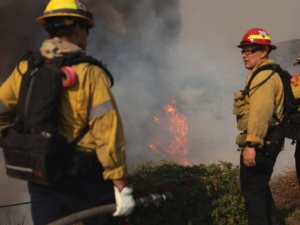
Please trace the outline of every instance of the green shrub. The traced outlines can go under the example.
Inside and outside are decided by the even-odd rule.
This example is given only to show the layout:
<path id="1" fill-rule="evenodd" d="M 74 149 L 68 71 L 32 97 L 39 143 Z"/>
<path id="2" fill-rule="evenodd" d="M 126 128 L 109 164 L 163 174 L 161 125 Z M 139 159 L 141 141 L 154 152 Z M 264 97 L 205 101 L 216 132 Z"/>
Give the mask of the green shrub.
<path id="1" fill-rule="evenodd" d="M 242 225 L 246 224 L 246 214 L 244 204 L 244 200 L 241 193 L 239 182 L 239 167 L 233 167 L 233 165 L 229 163 L 222 162 L 221 164 L 217 165 L 208 166 L 208 168 L 212 167 L 215 169 L 210 173 L 218 177 L 218 189 L 213 198 L 213 206 L 212 217 L 214 222 L 211 224 L 220 225 Z"/>
<path id="2" fill-rule="evenodd" d="M 130 175 L 130 180 L 134 187 L 134 192 L 135 198 L 144 197 L 150 194 L 158 193 L 171 192 L 173 196 L 172 200 L 157 207 L 153 206 L 140 208 L 136 208 L 131 216 L 127 220 L 127 224 L 134 225 L 150 225 L 154 224 L 167 225 L 225 225 L 244 225 L 246 220 L 244 205 L 239 186 L 239 172 L 238 168 L 229 163 L 221 162 L 218 164 L 214 164 L 207 166 L 203 165 L 183 166 L 169 161 L 151 162 L 140 163 L 131 170 Z"/>
<path id="3" fill-rule="evenodd" d="M 173 196 L 172 200 L 158 206 L 151 206 L 136 208 L 132 214 L 123 223 L 123 225 L 218 225 L 247 225 L 247 218 L 239 183 L 239 166 L 234 166 L 230 163 L 220 162 L 217 164 L 205 165 L 201 164 L 197 165 L 187 166 L 180 165 L 169 161 L 164 161 L 156 162 L 150 161 L 141 163 L 131 169 L 129 178 L 134 187 L 134 198 L 146 197 L 151 194 L 170 192 Z M 299 201 L 300 192 L 296 175 L 294 169 L 274 175 L 270 184 L 276 205 L 278 209 L 279 223 L 281 225 L 289 224 L 290 225 L 298 224 L 300 219 Z"/>

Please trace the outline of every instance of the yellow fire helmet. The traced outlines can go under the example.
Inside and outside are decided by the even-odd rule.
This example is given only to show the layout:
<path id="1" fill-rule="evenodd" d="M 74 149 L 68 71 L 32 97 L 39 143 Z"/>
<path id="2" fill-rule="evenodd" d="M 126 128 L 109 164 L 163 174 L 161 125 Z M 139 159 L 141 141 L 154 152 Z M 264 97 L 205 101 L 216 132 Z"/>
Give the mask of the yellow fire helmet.
<path id="1" fill-rule="evenodd" d="M 39 24 L 44 25 L 46 24 L 46 20 L 48 19 L 55 18 L 70 18 L 79 19 L 85 21 L 88 28 L 90 28 L 94 26 L 93 14 L 92 13 L 82 1 L 78 0 L 50 0 L 42 16 L 38 17 L 36 20 Z M 75 20 L 66 19 L 63 24 L 59 24 L 62 25 L 70 25 L 75 22 L 73 21 Z"/>

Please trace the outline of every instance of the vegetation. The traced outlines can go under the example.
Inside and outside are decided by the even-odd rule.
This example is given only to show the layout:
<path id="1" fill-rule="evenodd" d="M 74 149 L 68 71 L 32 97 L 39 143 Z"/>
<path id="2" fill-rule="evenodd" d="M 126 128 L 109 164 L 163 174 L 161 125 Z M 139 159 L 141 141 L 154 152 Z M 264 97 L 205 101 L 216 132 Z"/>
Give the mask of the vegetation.
<path id="1" fill-rule="evenodd" d="M 217 164 L 203 165 L 184 166 L 168 161 L 154 162 L 150 161 L 139 164 L 130 170 L 130 180 L 134 188 L 135 199 L 157 193 L 171 192 L 173 196 L 172 200 L 158 206 L 151 206 L 136 208 L 133 213 L 122 222 L 123 225 L 152 225 L 156 224 L 165 225 L 237 225 L 247 225 L 247 219 L 246 214 L 239 184 L 239 167 L 225 162 L 221 162 Z M 272 180 L 271 187 L 274 197 L 276 205 L 279 209 L 280 225 L 288 224 L 291 225 L 298 224 L 297 220 L 300 220 L 300 209 L 297 209 L 300 203 L 300 193 L 299 188 L 294 170 L 290 169 L 280 174 L 276 174 Z"/>

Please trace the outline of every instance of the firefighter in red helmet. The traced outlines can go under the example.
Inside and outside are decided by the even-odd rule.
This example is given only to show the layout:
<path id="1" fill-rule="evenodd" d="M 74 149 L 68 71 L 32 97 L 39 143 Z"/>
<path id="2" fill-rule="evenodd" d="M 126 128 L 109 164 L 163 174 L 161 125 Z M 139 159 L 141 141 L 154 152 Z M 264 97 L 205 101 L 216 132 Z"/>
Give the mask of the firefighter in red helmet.
<path id="1" fill-rule="evenodd" d="M 117 217 L 129 215 L 132 211 L 135 205 L 132 193 L 132 188 L 127 185 L 128 168 L 126 163 L 124 134 L 121 119 L 115 99 L 111 91 L 106 69 L 91 62 L 79 62 L 70 66 L 76 76 L 76 80 L 73 86 L 62 89 L 60 95 L 58 131 L 64 138 L 70 142 L 79 135 L 83 129 L 88 129 L 72 151 L 68 152 L 66 163 L 72 160 L 75 169 L 71 171 L 66 167 L 67 176 L 55 183 L 47 185 L 42 185 L 32 182 L 28 182 L 28 187 L 31 199 L 32 218 L 35 225 L 44 225 L 73 213 L 98 206 L 116 202 L 116 211 L 111 214 L 103 214 L 81 221 L 86 225 L 111 225 L 118 224 Z M 50 0 L 43 14 L 37 18 L 37 22 L 42 25 L 51 37 L 43 42 L 39 52 L 45 63 L 58 58 L 67 58 L 71 56 L 80 56 L 91 59 L 85 52 L 89 30 L 95 25 L 92 13 L 81 0 Z M 3 130 L 1 126 L 12 117 L 8 114 L 16 108 L 18 101 L 18 95 L 22 77 L 19 73 L 29 70 L 29 58 L 20 62 L 16 68 L 0 88 L 0 131 Z"/>
<path id="2" fill-rule="evenodd" d="M 234 93 L 234 104 L 233 113 L 237 119 L 237 127 L 241 132 L 236 138 L 236 143 L 241 152 L 240 159 L 240 176 L 242 193 L 245 200 L 246 208 L 248 212 L 248 225 L 277 225 L 278 223 L 276 210 L 270 189 L 269 183 L 277 156 L 282 149 L 284 142 L 284 138 L 280 139 L 278 143 L 270 145 L 268 139 L 272 130 L 278 122 L 275 118 L 282 118 L 283 108 L 283 100 L 284 96 L 283 87 L 279 74 L 271 69 L 261 70 L 266 65 L 274 65 L 273 60 L 269 59 L 269 53 L 277 48 L 272 43 L 269 35 L 266 30 L 259 28 L 252 28 L 246 32 L 238 46 L 241 50 L 245 68 L 250 70 L 244 90 L 240 91 Z"/>

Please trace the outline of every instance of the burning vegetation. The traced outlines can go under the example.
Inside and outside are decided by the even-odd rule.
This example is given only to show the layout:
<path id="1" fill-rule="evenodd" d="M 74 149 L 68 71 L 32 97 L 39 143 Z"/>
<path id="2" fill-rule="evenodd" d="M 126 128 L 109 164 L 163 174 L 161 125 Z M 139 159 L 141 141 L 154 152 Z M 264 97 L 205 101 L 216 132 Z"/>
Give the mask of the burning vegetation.
<path id="1" fill-rule="evenodd" d="M 170 104 L 163 105 L 164 116 L 159 117 L 154 115 L 153 119 L 157 126 L 155 130 L 154 136 L 148 145 L 148 147 L 165 159 L 168 159 L 183 165 L 188 165 L 190 164 L 186 158 L 188 151 L 188 132 L 187 117 L 179 112 L 179 111 L 176 107 L 176 100 L 171 100 Z"/>

